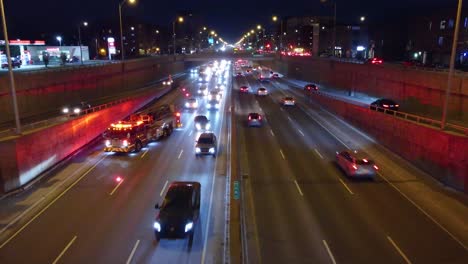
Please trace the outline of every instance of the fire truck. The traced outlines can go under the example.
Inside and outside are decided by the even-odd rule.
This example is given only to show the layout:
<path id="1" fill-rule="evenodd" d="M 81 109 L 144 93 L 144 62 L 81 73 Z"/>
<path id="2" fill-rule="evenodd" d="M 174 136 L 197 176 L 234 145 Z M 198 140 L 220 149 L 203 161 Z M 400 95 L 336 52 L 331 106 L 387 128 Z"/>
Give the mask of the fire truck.
<path id="1" fill-rule="evenodd" d="M 151 141 L 159 140 L 162 138 L 170 136 L 175 126 L 179 127 L 180 120 L 176 114 L 172 113 L 169 109 L 162 108 L 158 111 L 146 113 L 140 113 L 132 115 L 128 120 L 116 122 L 111 125 L 104 134 L 105 142 L 104 152 L 119 152 L 123 153 L 134 152 L 138 152 Z"/>

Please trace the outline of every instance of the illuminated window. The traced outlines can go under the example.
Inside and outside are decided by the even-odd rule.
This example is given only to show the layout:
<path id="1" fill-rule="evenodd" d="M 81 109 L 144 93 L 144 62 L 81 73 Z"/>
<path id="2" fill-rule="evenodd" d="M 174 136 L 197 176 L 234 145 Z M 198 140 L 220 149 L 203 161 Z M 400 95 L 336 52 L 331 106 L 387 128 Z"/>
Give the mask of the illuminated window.
<path id="1" fill-rule="evenodd" d="M 443 19 L 440 23 L 440 29 L 445 29 L 446 25 L 446 21 L 444 20 Z"/>

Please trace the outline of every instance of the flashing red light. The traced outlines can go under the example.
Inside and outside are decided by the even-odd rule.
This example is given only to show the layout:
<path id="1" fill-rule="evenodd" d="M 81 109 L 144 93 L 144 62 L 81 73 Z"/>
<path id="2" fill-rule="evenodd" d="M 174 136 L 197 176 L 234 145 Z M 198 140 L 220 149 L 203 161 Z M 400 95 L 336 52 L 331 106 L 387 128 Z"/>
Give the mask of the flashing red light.
<path id="1" fill-rule="evenodd" d="M 377 170 L 379 169 L 377 165 L 372 166 Z"/>
<path id="2" fill-rule="evenodd" d="M 359 168 L 355 165 L 351 166 L 353 167 L 353 169 L 357 170 Z"/>
<path id="3" fill-rule="evenodd" d="M 248 116 L 248 120 L 251 120 L 251 116 Z"/>
<path id="4" fill-rule="evenodd" d="M 271 47 L 270 44 L 267 44 L 266 47 L 269 48 Z"/>
<path id="5" fill-rule="evenodd" d="M 183 89 L 181 90 L 185 92 L 187 90 L 185 88 L 181 88 Z"/>
<path id="6" fill-rule="evenodd" d="M 117 183 L 118 182 L 121 182 L 123 180 L 120 176 L 116 178 Z"/>
<path id="7" fill-rule="evenodd" d="M 177 112 L 176 115 L 178 117 L 182 116 L 181 115 L 180 112 Z"/>
<path id="8" fill-rule="evenodd" d="M 191 95 L 188 93 L 186 93 L 185 96 L 188 97 Z"/>

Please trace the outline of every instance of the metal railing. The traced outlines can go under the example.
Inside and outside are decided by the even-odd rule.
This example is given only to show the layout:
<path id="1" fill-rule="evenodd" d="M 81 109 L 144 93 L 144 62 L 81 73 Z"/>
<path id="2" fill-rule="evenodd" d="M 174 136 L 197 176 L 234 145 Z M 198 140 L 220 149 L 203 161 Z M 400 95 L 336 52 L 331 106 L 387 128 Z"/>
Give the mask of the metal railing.
<path id="1" fill-rule="evenodd" d="M 434 128 L 441 129 L 441 121 L 417 115 L 399 111 L 384 108 L 375 106 L 368 106 L 365 104 L 354 104 L 362 107 L 366 107 L 372 110 L 383 113 L 392 115 L 395 117 L 403 119 L 409 121 L 415 122 L 419 124 L 426 125 Z M 450 123 L 447 123 L 445 127 L 444 131 L 449 131 L 468 136 L 468 128 L 466 127 Z M 345 102 L 342 98 L 338 96 L 334 96 L 330 94 L 317 91 L 316 94 L 323 96 L 328 97 L 332 99 L 341 101 Z"/>

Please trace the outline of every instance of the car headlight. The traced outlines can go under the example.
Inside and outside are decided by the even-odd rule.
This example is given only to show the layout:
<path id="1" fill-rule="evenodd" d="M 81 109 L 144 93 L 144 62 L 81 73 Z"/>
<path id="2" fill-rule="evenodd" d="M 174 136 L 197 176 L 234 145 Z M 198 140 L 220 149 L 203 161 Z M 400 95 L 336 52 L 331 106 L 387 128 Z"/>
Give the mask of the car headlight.
<path id="1" fill-rule="evenodd" d="M 196 153 L 200 153 L 201 151 L 202 150 L 198 147 L 196 147 L 195 151 Z"/>
<path id="2" fill-rule="evenodd" d="M 193 107 L 196 107 L 194 108 L 198 107 L 198 103 L 193 103 Z"/>
<path id="3" fill-rule="evenodd" d="M 209 153 L 214 153 L 215 152 L 215 148 L 213 147 L 212 146 L 209 150 Z"/>
<path id="4" fill-rule="evenodd" d="M 201 90 L 198 90 L 198 94 L 201 94 Z"/>
<path id="5" fill-rule="evenodd" d="M 188 222 L 185 226 L 185 232 L 186 232 L 190 231 L 193 227 L 193 222 Z"/>
<path id="6" fill-rule="evenodd" d="M 62 111 L 62 112 L 66 114 L 69 113 L 69 108 L 65 107 L 67 108 L 63 108 Z"/>
<path id="7" fill-rule="evenodd" d="M 124 140 L 122 144 L 123 147 L 127 147 L 128 145 L 128 141 L 126 140 Z"/>
<path id="8" fill-rule="evenodd" d="M 215 104 L 215 108 L 219 108 L 220 106 L 220 104 Z"/>
<path id="9" fill-rule="evenodd" d="M 210 129 L 210 124 L 208 122 L 205 126 L 205 127 L 207 130 Z"/>
<path id="10" fill-rule="evenodd" d="M 166 82 L 164 80 L 163 85 L 166 85 Z"/>
<path id="11" fill-rule="evenodd" d="M 110 140 L 106 140 L 105 143 L 106 146 L 109 147 L 111 146 L 111 141 Z"/>
<path id="12" fill-rule="evenodd" d="M 199 80 L 200 82 L 204 80 L 200 77 L 198 80 Z"/>
<path id="13" fill-rule="evenodd" d="M 75 114 L 79 114 L 81 110 L 78 108 L 74 108 L 73 111 Z"/>
<path id="14" fill-rule="evenodd" d="M 185 107 L 189 107 L 190 105 L 187 101 L 185 104 Z"/>
<path id="15" fill-rule="evenodd" d="M 159 222 L 155 221 L 153 225 L 154 229 L 158 232 L 162 231 L 161 230 L 161 226 Z"/>
<path id="16" fill-rule="evenodd" d="M 201 125 L 198 123 L 197 122 L 196 127 L 199 131 L 201 129 Z"/>
<path id="17" fill-rule="evenodd" d="M 211 108 L 212 106 L 209 102 L 207 105 L 208 108 Z"/>

